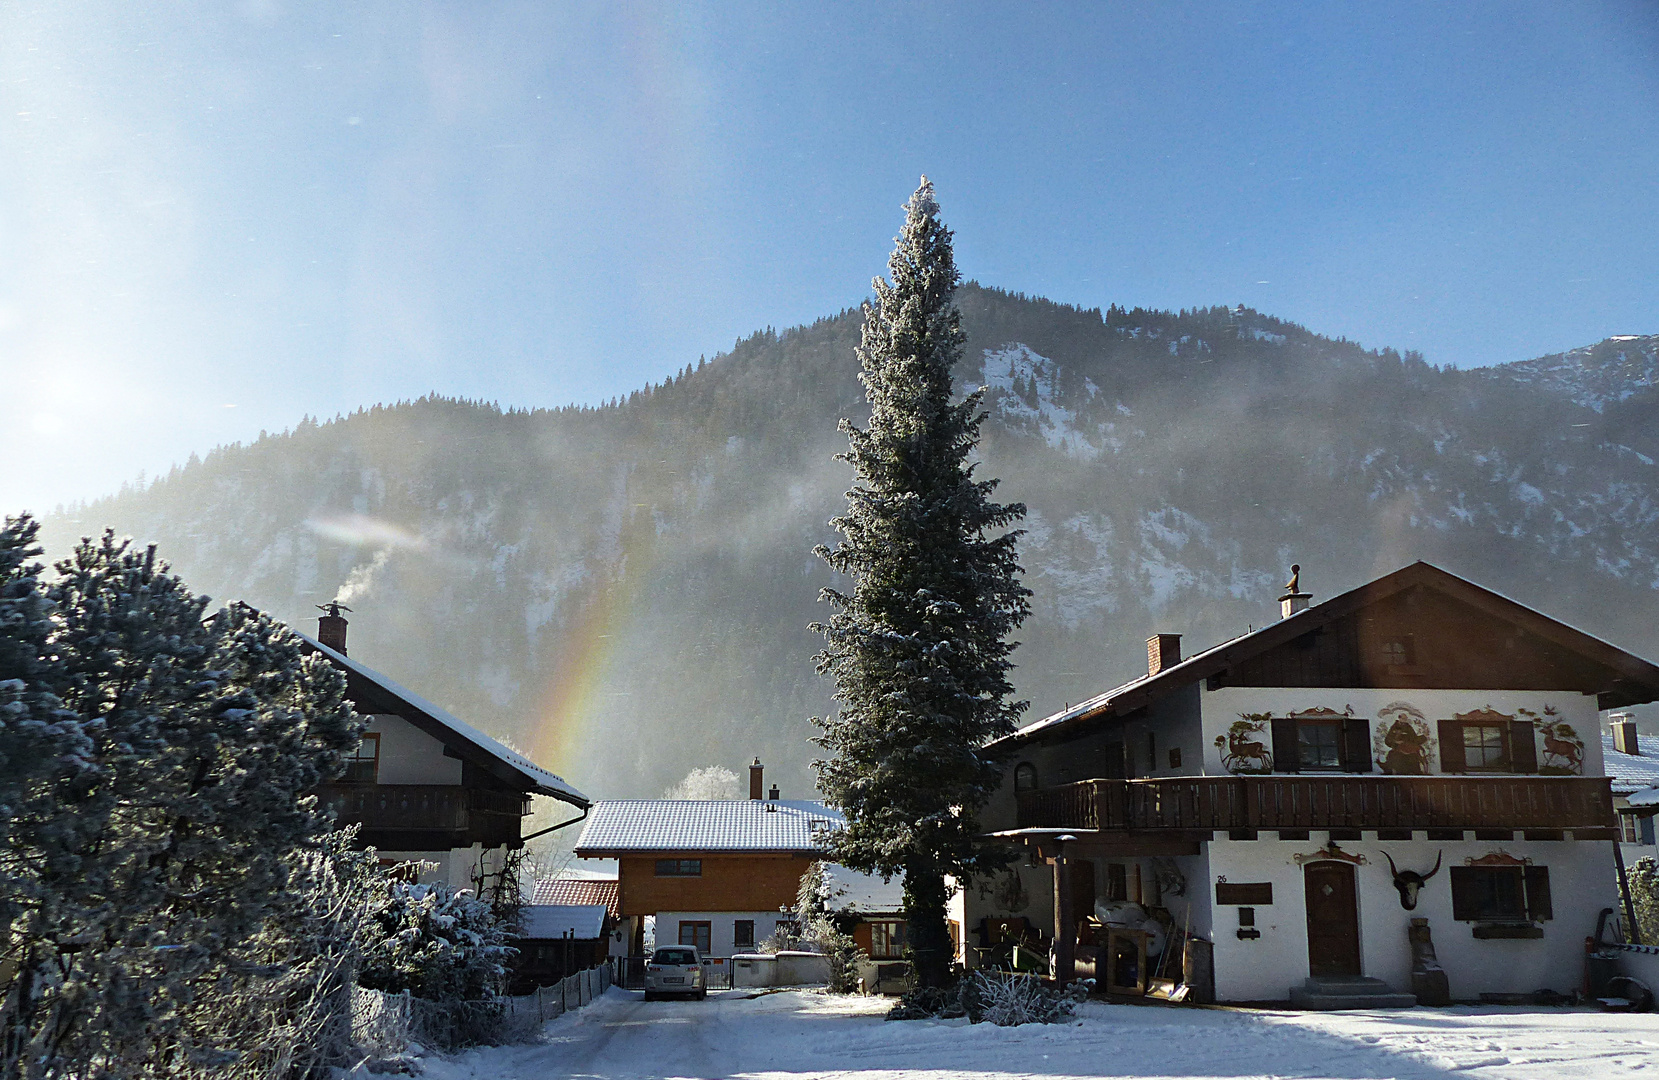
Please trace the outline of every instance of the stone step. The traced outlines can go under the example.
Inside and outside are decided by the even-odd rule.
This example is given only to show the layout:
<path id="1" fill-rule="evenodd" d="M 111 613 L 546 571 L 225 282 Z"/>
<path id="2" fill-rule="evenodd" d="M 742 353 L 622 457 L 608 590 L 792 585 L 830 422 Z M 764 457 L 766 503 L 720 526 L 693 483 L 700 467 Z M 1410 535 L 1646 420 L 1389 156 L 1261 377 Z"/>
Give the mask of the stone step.
<path id="1" fill-rule="evenodd" d="M 1293 1007 L 1315 1010 L 1370 1009 L 1413 1008 L 1418 1002 L 1413 994 L 1398 992 L 1382 980 L 1363 976 L 1336 977 L 1308 978 L 1302 986 L 1290 988 L 1290 1000 Z"/>

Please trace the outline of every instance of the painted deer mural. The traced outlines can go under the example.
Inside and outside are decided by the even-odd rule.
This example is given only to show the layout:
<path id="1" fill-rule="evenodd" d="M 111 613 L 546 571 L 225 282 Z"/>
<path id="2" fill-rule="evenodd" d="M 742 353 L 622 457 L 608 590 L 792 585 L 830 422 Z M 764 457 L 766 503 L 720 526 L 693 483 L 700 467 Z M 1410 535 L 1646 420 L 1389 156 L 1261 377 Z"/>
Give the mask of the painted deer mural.
<path id="1" fill-rule="evenodd" d="M 1386 852 L 1384 854 L 1390 865 L 1393 883 L 1400 895 L 1400 900 L 1403 908 L 1408 911 L 1416 909 L 1421 889 L 1441 868 L 1443 851 L 1438 853 L 1435 865 L 1426 875 L 1410 870 L 1401 871 Z"/>
<path id="2" fill-rule="evenodd" d="M 1263 736 L 1269 719 L 1267 714 L 1240 714 L 1240 719 L 1232 723 L 1225 735 L 1217 735 L 1214 743 L 1222 752 L 1223 765 L 1230 772 L 1236 774 L 1264 774 L 1272 771 L 1272 757 Z"/>

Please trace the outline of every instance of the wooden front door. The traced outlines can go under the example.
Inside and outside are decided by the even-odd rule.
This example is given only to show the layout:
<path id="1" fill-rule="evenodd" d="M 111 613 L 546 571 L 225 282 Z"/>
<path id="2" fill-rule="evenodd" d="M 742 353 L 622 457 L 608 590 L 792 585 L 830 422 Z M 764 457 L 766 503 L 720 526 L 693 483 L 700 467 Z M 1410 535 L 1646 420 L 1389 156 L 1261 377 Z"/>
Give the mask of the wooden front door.
<path id="1" fill-rule="evenodd" d="M 1322 861 L 1307 864 L 1304 868 L 1309 958 L 1309 972 L 1312 977 L 1361 975 L 1358 914 L 1354 866 L 1342 862 Z"/>

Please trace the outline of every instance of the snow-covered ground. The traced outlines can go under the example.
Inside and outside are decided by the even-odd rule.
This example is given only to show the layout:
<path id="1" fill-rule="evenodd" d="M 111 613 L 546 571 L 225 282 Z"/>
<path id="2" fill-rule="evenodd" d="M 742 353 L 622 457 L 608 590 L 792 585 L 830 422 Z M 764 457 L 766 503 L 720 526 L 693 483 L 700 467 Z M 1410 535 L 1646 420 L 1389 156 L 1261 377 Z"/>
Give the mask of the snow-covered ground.
<path id="1" fill-rule="evenodd" d="M 448 1060 L 428 1059 L 425 1073 L 434 1080 L 517 1080 L 521 1078 L 785 1078 L 899 1080 L 1011 1077 L 1260 1078 L 1562 1078 L 1606 1080 L 1659 1074 L 1659 1017 L 1563 1009 L 1467 1008 L 1327 1014 L 1086 1004 L 1073 1024 L 1003 1028 L 963 1021 L 884 1023 L 888 1001 L 791 991 L 750 999 L 729 992 L 703 1002 L 644 1003 L 638 994 L 614 989 L 593 1005 L 547 1024 L 540 1044 L 468 1052 Z"/>

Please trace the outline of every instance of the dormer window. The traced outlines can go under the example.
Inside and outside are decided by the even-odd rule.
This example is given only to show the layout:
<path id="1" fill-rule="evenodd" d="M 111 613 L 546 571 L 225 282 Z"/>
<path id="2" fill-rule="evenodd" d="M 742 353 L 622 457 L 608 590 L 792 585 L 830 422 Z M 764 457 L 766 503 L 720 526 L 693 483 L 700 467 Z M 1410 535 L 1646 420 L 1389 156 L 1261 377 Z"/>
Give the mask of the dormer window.
<path id="1" fill-rule="evenodd" d="M 1035 765 L 1029 762 L 1022 762 L 1017 765 L 1014 773 L 1015 791 L 1022 792 L 1036 790 L 1038 786 L 1038 774 Z"/>
<path id="2" fill-rule="evenodd" d="M 346 758 L 346 768 L 343 778 L 343 782 L 372 784 L 377 782 L 380 737 L 380 733 L 366 733 L 362 737 L 354 753 Z"/>

